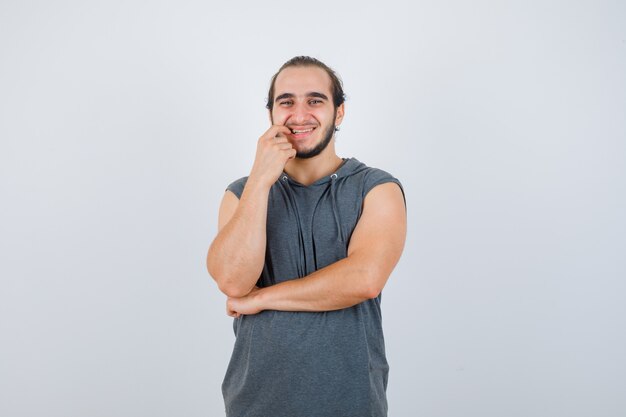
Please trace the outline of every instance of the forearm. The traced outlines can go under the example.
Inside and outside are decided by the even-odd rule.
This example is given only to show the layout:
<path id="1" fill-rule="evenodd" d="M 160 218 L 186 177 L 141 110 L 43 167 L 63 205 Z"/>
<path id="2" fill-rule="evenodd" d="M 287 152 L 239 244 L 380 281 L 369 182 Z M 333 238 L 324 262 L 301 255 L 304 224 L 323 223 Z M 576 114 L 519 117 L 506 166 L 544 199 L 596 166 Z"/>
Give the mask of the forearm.
<path id="1" fill-rule="evenodd" d="M 266 244 L 266 223 L 269 187 L 250 180 L 245 187 L 236 210 L 232 217 L 228 222 L 219 232 L 210 247 L 207 257 L 207 268 L 223 292 L 230 296 L 243 296 L 249 293 L 257 281 L 261 273 L 264 263 Z"/>
<path id="2" fill-rule="evenodd" d="M 366 260 L 355 256 L 341 260 L 300 279 L 291 280 L 261 289 L 253 295 L 258 299 L 259 310 L 308 311 L 328 311 L 346 308 L 375 297 L 381 292 L 387 277 L 383 276 L 384 272 Z"/>
<path id="3" fill-rule="evenodd" d="M 327 311 L 347 308 L 379 295 L 400 258 L 404 245 L 406 234 L 406 214 L 403 196 L 400 189 L 394 184 L 385 184 L 375 187 L 366 197 L 361 218 L 352 235 L 348 250 L 348 256 L 303 278 L 291 280 L 267 287 L 253 290 L 248 296 L 238 297 L 229 297 L 227 301 L 227 313 L 234 317 L 244 314 L 255 314 L 264 310 L 301 311 Z"/>

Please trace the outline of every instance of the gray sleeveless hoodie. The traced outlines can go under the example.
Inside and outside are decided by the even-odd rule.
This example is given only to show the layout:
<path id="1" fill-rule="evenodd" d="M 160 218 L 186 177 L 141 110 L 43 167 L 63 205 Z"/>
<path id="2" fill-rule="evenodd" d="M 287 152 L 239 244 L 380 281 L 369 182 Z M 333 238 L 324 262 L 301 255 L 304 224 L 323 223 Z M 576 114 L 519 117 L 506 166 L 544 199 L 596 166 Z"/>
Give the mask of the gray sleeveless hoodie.
<path id="1" fill-rule="evenodd" d="M 379 296 L 349 308 L 325 312 L 289 312 L 268 310 L 234 319 L 235 345 L 222 386 L 227 417 L 382 417 L 387 415 L 386 387 L 389 369 L 385 354 Z M 384 171 L 369 167 L 353 158 L 348 158 L 335 173 L 306 187 L 283 174 L 270 189 L 268 204 L 266 257 L 263 271 L 257 285 L 264 288 L 287 280 L 300 278 L 346 257 L 350 237 L 360 217 L 365 196 L 374 186 L 391 181 L 402 187 L 399 181 Z M 243 177 L 226 188 L 240 198 L 248 177 Z"/>

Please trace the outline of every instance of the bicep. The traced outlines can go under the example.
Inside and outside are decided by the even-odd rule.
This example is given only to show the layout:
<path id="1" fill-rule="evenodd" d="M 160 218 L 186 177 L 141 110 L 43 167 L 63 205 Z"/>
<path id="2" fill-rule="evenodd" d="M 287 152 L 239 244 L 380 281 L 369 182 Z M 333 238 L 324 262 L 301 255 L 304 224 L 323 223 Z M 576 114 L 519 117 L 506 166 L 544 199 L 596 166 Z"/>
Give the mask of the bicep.
<path id="1" fill-rule="evenodd" d="M 239 200 L 237 196 L 231 191 L 227 190 L 224 195 L 219 209 L 218 222 L 218 232 L 222 230 L 225 225 L 230 221 L 234 214 L 238 206 Z"/>
<path id="2" fill-rule="evenodd" d="M 406 211 L 403 193 L 398 185 L 390 182 L 379 185 L 370 190 L 364 199 L 362 214 L 352 235 L 348 249 L 348 256 L 358 256 L 370 261 L 372 265 L 381 271 L 382 275 L 388 277 L 398 261 L 403 250 L 406 236 Z"/>

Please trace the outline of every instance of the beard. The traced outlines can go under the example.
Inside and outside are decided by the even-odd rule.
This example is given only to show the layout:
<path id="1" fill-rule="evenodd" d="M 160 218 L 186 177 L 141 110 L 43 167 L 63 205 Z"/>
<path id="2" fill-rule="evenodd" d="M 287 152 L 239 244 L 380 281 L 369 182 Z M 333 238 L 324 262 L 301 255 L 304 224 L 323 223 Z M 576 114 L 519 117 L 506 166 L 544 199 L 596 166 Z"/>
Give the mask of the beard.
<path id="1" fill-rule="evenodd" d="M 335 130 L 335 124 L 328 126 L 328 127 L 323 134 L 322 140 L 315 146 L 311 149 L 303 151 L 297 151 L 295 158 L 306 159 L 314 157 L 320 154 L 328 145 L 333 137 Z"/>
<path id="2" fill-rule="evenodd" d="M 323 131 L 322 140 L 318 144 L 311 149 L 304 151 L 297 151 L 295 158 L 306 159 L 314 157 L 320 154 L 328 145 L 333 137 L 334 133 L 336 129 L 336 125 L 334 123 L 328 126 L 324 132 Z M 337 110 L 335 107 L 333 115 L 333 120 L 337 119 L 336 118 Z"/>

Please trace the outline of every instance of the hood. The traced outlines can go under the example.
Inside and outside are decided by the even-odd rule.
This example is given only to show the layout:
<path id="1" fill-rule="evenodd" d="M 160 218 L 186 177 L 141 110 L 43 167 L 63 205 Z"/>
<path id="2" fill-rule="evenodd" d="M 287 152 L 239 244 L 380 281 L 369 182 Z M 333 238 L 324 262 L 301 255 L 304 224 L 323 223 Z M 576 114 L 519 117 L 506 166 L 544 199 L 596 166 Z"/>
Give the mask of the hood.
<path id="1" fill-rule="evenodd" d="M 344 178 L 358 173 L 362 171 L 368 169 L 366 165 L 355 158 L 343 158 L 344 162 L 340 166 L 333 174 L 323 177 L 308 186 L 316 186 L 328 183 L 339 178 Z M 285 173 L 283 171 L 282 180 L 285 181 L 289 181 L 293 185 L 298 185 L 303 186 L 303 185 L 294 180 Z"/>
<path id="2" fill-rule="evenodd" d="M 314 217 L 319 203 L 327 199 L 330 200 L 330 204 L 337 232 L 337 237 L 338 241 L 346 243 L 349 236 L 343 231 L 343 227 L 339 210 L 337 206 L 337 189 L 336 184 L 346 178 L 368 169 L 366 165 L 355 158 L 343 158 L 344 162 L 340 166 L 335 172 L 316 181 L 306 187 L 326 187 L 320 198 L 313 212 Z M 303 238 L 301 221 L 299 213 L 298 205 L 290 189 L 292 186 L 301 187 L 305 186 L 290 178 L 285 172 L 280 181 L 287 190 L 287 195 L 296 214 L 296 215 L 301 242 Z M 315 249 L 316 243 L 315 234 L 313 231 L 313 246 Z M 302 271 L 307 270 L 305 262 L 302 267 Z M 304 253 L 302 253 L 302 258 L 305 258 Z M 303 244 L 300 250 L 304 250 Z"/>

